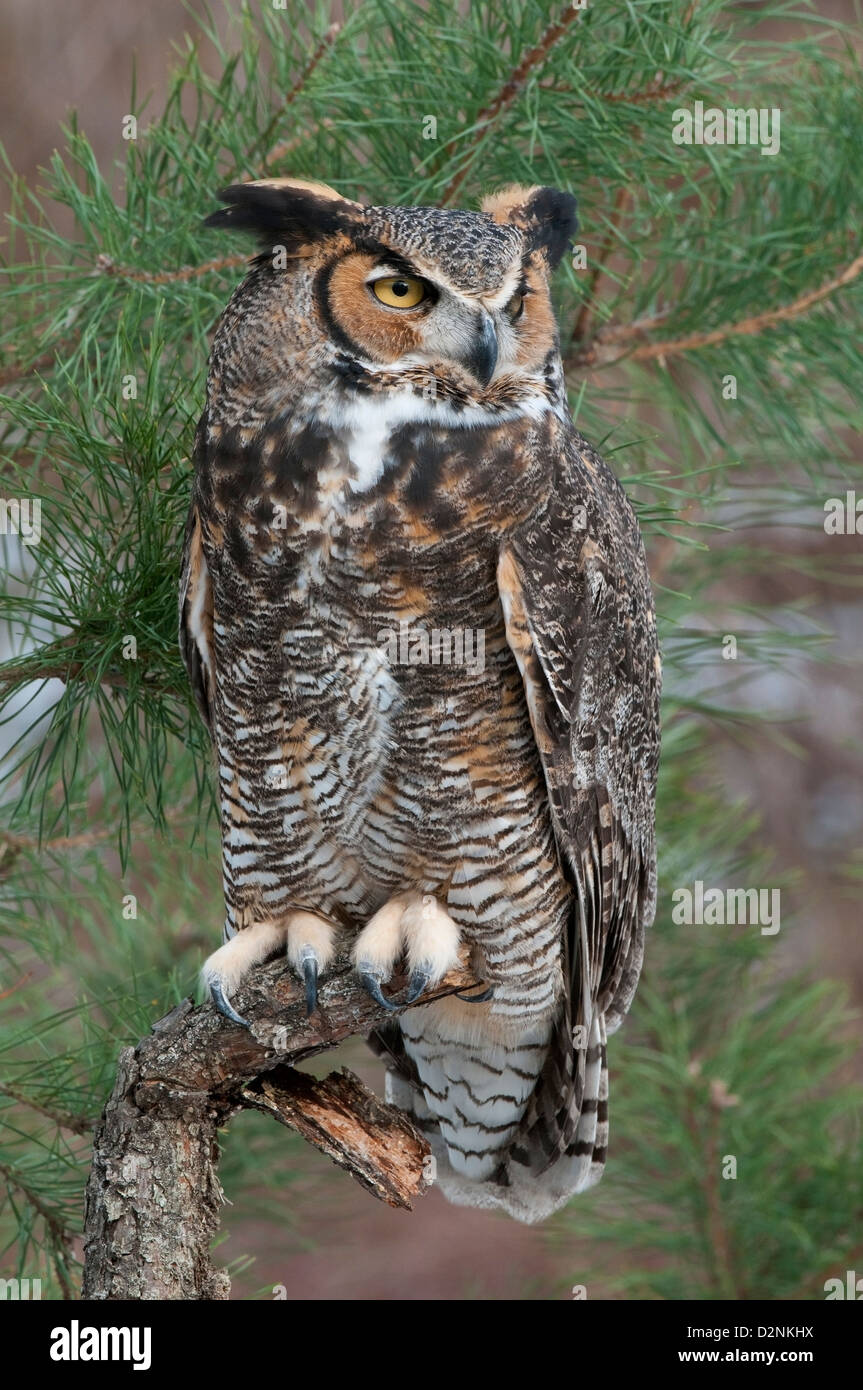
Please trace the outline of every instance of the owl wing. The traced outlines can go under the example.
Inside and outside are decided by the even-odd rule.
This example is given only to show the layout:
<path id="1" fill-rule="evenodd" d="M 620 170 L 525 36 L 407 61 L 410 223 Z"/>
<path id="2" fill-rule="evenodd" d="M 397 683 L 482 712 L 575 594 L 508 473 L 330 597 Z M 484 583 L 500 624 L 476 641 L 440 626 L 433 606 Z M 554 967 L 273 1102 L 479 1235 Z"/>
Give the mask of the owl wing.
<path id="1" fill-rule="evenodd" d="M 560 863 L 573 889 L 573 909 L 564 945 L 565 1007 L 549 1051 L 544 1083 L 537 1088 L 523 1127 L 545 1153 L 574 1152 L 583 1102 L 596 1087 L 601 1108 L 604 1084 L 590 1066 L 604 1066 L 604 1035 L 618 1027 L 632 1000 L 641 970 L 645 927 L 652 921 L 655 899 L 654 801 L 658 754 L 659 671 L 653 605 L 641 541 L 632 508 L 616 479 L 584 440 L 573 432 L 575 441 L 560 460 L 550 498 L 541 512 L 510 536 L 499 558 L 498 581 L 508 640 L 521 672 L 532 727 L 543 769 Z M 597 1123 L 594 1115 L 594 1162 L 598 1164 Z M 573 1028 L 585 1028 L 573 1050 Z"/>
<path id="2" fill-rule="evenodd" d="M 203 549 L 200 518 L 194 501 L 187 519 L 184 541 L 179 592 L 179 643 L 197 707 L 209 730 L 213 734 L 214 665 L 212 584 Z"/>

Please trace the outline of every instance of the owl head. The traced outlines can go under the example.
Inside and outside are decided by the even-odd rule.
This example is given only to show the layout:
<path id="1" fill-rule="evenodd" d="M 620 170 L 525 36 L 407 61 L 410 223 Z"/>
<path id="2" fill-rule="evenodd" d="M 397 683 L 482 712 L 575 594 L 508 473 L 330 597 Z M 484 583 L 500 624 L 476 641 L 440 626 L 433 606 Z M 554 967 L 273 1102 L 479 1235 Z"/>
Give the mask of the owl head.
<path id="1" fill-rule="evenodd" d="M 260 303 L 262 276 L 271 309 L 265 343 L 247 345 L 253 354 L 274 354 L 279 328 L 290 337 L 290 357 L 295 371 L 313 359 L 394 387 L 429 370 L 453 392 L 478 400 L 508 380 L 547 373 L 550 358 L 557 359 L 557 335 L 548 282 L 576 229 L 575 198 L 552 188 L 513 186 L 485 199 L 480 212 L 424 207 L 363 206 L 323 184 L 284 178 L 233 185 L 220 195 L 226 206 L 207 219 L 207 225 L 253 232 L 264 248 L 257 258 L 256 303 Z"/>

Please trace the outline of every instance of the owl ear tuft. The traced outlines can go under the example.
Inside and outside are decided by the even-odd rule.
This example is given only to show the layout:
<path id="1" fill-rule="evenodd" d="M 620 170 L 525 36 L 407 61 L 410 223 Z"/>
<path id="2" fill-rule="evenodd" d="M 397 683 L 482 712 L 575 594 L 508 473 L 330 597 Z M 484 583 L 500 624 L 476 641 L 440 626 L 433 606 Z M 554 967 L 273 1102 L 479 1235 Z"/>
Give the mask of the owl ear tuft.
<path id="1" fill-rule="evenodd" d="M 482 203 L 482 210 L 491 216 L 495 222 L 515 225 L 523 231 L 530 247 L 545 254 L 550 270 L 557 268 L 577 229 L 576 200 L 572 194 L 549 187 L 535 186 L 530 188 L 514 185 L 485 198 Z"/>
<path id="2" fill-rule="evenodd" d="M 263 244 L 269 245 L 278 240 L 293 249 L 355 226 L 364 211 L 362 205 L 345 198 L 326 184 L 290 179 L 272 179 L 236 184 L 221 191 L 218 197 L 228 205 L 205 218 L 204 226 L 256 233 Z"/>

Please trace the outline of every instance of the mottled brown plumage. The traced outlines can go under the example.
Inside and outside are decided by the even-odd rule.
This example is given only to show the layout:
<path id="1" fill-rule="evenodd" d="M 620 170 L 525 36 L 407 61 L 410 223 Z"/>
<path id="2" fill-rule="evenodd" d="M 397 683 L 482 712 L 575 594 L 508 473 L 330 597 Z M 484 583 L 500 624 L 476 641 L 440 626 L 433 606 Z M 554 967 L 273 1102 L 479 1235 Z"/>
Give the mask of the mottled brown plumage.
<path id="1" fill-rule="evenodd" d="M 511 189 L 487 201 L 482 213 L 406 208 L 363 208 L 323 186 L 281 181 L 231 188 L 215 223 L 256 231 L 266 247 L 231 300 L 216 335 L 201 426 L 181 588 L 181 643 L 197 701 L 212 733 L 219 762 L 227 943 L 208 961 L 204 974 L 223 1006 L 244 971 L 280 947 L 313 989 L 339 942 L 350 946 L 363 979 L 380 998 L 402 951 L 412 971 L 412 994 L 442 974 L 463 941 L 492 997 L 405 1009 L 372 1041 L 392 1060 L 388 1094 L 429 1131 L 448 1197 L 538 1220 L 601 1175 L 607 1140 L 606 1034 L 618 1026 L 633 997 L 655 899 L 653 817 L 658 749 L 659 666 L 652 601 L 637 523 L 620 484 L 571 424 L 547 282 L 574 228 L 572 199 L 551 189 Z"/>

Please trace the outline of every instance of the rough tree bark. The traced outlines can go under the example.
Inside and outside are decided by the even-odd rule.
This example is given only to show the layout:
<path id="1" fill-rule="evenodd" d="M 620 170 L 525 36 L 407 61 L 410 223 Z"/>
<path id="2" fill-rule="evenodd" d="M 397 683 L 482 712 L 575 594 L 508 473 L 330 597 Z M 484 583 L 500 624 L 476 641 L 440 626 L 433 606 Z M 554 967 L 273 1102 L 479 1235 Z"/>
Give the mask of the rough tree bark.
<path id="1" fill-rule="evenodd" d="M 380 1102 L 356 1076 L 344 1069 L 319 1081 L 291 1065 L 334 1046 L 352 1034 L 365 1035 L 391 1017 L 366 994 L 346 960 L 321 983 L 319 1010 L 307 1019 L 302 988 L 282 960 L 261 968 L 238 995 L 239 1010 L 251 1023 L 248 1030 L 226 1020 L 209 1004 L 197 1008 L 188 999 L 154 1025 L 152 1033 L 120 1056 L 116 1081 L 96 1131 L 93 1161 L 86 1194 L 84 1300 L 225 1300 L 231 1291 L 228 1275 L 212 1266 L 209 1249 L 218 1227 L 223 1194 L 217 1175 L 219 1127 L 244 1107 L 262 1110 L 297 1131 L 389 1205 L 410 1209 L 411 1200 L 425 1191 L 424 1165 L 430 1148 L 401 1111 Z M 417 1001 L 419 1005 L 478 983 L 465 964 Z"/>

